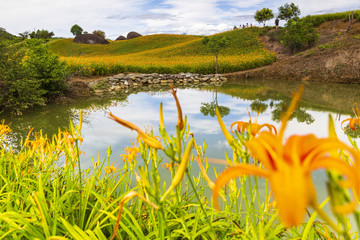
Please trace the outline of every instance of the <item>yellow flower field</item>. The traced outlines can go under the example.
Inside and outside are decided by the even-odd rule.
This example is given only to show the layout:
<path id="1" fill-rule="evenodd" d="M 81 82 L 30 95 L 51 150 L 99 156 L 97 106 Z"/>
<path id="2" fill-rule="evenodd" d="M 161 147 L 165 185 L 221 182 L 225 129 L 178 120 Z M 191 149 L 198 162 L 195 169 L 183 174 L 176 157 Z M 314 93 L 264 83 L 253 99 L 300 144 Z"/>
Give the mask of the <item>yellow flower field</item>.
<path id="1" fill-rule="evenodd" d="M 54 52 L 61 55 L 61 59 L 66 61 L 71 70 L 76 74 L 85 76 L 115 74 L 122 72 L 135 72 L 150 73 L 154 72 L 163 73 L 170 73 L 189 72 L 207 74 L 214 73 L 214 57 L 202 42 L 203 37 L 195 36 L 159 34 L 161 35 L 151 35 L 124 41 L 114 41 L 106 45 L 97 45 L 75 44 L 69 39 L 56 41 L 50 45 L 50 49 Z M 258 67 L 269 64 L 276 60 L 276 54 L 265 49 L 258 37 L 261 29 L 257 28 L 248 28 L 225 32 L 220 34 L 229 39 L 230 45 L 220 52 L 219 61 L 219 73 L 238 71 Z"/>

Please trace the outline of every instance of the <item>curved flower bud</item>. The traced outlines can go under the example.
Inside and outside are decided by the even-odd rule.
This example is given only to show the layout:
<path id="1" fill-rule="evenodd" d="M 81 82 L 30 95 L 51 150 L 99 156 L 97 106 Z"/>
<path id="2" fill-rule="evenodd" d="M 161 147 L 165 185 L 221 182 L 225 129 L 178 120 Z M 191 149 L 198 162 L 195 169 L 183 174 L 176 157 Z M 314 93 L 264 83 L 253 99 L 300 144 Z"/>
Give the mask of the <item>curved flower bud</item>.
<path id="1" fill-rule="evenodd" d="M 176 93 L 178 92 L 172 87 L 174 86 L 171 86 L 172 92 L 171 92 L 174 97 L 176 103 L 178 115 L 178 119 L 177 126 L 178 126 L 180 131 L 183 130 L 184 126 L 184 123 L 182 115 L 182 110 L 178 99 Z"/>
<path id="2" fill-rule="evenodd" d="M 161 149 L 163 150 L 164 148 L 158 140 L 155 139 L 157 138 L 151 137 L 145 133 L 138 127 L 134 124 L 125 120 L 119 118 L 114 115 L 110 112 L 109 115 L 111 116 L 107 118 L 109 118 L 130 129 L 133 130 L 137 131 L 140 137 L 143 141 L 145 143 L 149 146 L 156 149 Z"/>
<path id="3" fill-rule="evenodd" d="M 180 183 L 183 178 L 185 172 L 190 158 L 190 156 L 194 141 L 194 138 L 191 138 L 186 148 L 180 164 L 178 169 L 174 177 L 170 186 L 167 190 L 163 196 L 160 201 L 164 201 L 165 199 L 176 186 Z"/>

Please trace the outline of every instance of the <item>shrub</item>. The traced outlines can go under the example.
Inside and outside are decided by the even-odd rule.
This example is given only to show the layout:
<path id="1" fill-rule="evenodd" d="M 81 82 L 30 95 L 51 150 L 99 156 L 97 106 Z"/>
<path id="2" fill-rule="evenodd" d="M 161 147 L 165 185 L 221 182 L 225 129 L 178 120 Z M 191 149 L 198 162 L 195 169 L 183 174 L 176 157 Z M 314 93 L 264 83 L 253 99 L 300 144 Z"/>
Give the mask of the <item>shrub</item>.
<path id="1" fill-rule="evenodd" d="M 280 35 L 280 39 L 282 44 L 290 49 L 294 53 L 298 51 L 304 50 L 305 48 L 310 47 L 319 39 L 319 35 L 316 31 L 312 23 L 303 19 L 297 21 L 290 19 L 285 26 L 286 26 L 282 31 Z"/>
<path id="2" fill-rule="evenodd" d="M 92 33 L 103 38 L 104 40 L 105 38 L 106 37 L 104 32 L 100 30 L 94 30 Z"/>
<path id="3" fill-rule="evenodd" d="M 11 50 L 3 41 L 0 45 L 0 73 L 1 71 L 0 80 L 0 112 L 7 111 L 19 114 L 24 110 L 35 105 L 43 105 L 44 101 L 43 94 L 46 92 L 40 89 L 40 82 L 33 78 L 29 77 L 28 70 L 21 62 L 24 56 L 24 52 Z"/>
<path id="4" fill-rule="evenodd" d="M 53 54 L 48 50 L 48 46 L 41 40 L 27 40 L 26 43 L 27 50 L 25 59 L 23 61 L 29 72 L 30 77 L 39 80 L 41 89 L 45 91 L 45 98 L 51 98 L 65 89 L 64 81 L 68 76 L 68 71 L 66 65 L 63 61 L 60 61 L 58 56 Z"/>

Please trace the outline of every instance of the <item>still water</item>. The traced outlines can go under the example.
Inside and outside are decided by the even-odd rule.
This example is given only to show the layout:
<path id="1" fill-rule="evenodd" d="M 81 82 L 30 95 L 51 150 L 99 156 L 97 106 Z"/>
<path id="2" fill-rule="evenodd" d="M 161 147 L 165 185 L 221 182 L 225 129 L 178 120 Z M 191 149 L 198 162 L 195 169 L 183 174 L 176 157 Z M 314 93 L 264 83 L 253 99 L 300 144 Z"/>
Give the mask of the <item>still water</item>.
<path id="1" fill-rule="evenodd" d="M 124 152 L 124 148 L 131 145 L 137 134 L 109 119 L 108 115 L 110 111 L 117 116 L 133 123 L 142 128 L 153 128 L 156 135 L 158 131 L 159 115 L 159 104 L 163 103 L 165 126 L 169 134 L 174 134 L 177 120 L 177 112 L 175 102 L 168 89 L 164 90 L 132 93 L 125 93 L 94 98 L 82 99 L 66 104 L 46 106 L 17 117 L 4 115 L 0 117 L 6 119 L 6 123 L 11 123 L 15 143 L 22 137 L 25 137 L 30 127 L 34 127 L 35 131 L 42 131 L 49 136 L 57 132 L 58 128 L 64 128 L 68 126 L 70 120 L 78 122 L 80 108 L 84 113 L 84 121 L 82 131 L 84 141 L 80 148 L 86 154 L 81 156 L 81 164 L 83 168 L 92 167 L 92 158 L 96 159 L 99 153 L 103 159 L 106 155 L 106 151 L 110 145 L 112 150 L 111 163 L 120 168 L 122 164 L 118 157 Z M 230 150 L 214 115 L 214 106 L 220 107 L 225 125 L 230 126 L 235 121 L 249 121 L 248 111 L 261 108 L 262 113 L 258 118 L 258 123 L 268 123 L 278 127 L 280 115 L 290 101 L 292 91 L 297 90 L 301 83 L 287 81 L 237 80 L 218 86 L 195 88 L 179 88 L 177 95 L 182 106 L 183 114 L 187 116 L 188 123 L 198 143 L 204 140 L 208 146 L 206 156 L 210 158 L 224 159 L 224 150 Z M 347 137 L 343 133 L 340 122 L 352 114 L 352 109 L 360 99 L 360 90 L 357 85 L 310 83 L 303 83 L 305 88 L 300 107 L 295 113 L 295 117 L 290 121 L 285 136 L 312 133 L 319 137 L 328 137 L 328 118 L 330 113 L 334 118 L 338 135 L 341 140 L 348 143 Z M 325 196 L 324 173 L 314 174 L 318 194 Z M 225 166 L 214 166 L 221 171 Z M 252 117 L 255 118 L 255 113 L 251 112 Z"/>

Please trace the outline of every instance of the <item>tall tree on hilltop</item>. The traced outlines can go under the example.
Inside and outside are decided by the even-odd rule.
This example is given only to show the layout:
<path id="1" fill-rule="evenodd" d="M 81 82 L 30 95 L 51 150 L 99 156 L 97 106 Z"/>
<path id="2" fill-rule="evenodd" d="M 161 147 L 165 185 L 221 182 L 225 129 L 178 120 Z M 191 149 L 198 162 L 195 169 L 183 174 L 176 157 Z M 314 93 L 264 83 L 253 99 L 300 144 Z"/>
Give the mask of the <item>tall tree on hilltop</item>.
<path id="1" fill-rule="evenodd" d="M 278 18 L 284 20 L 288 21 L 290 19 L 296 19 L 300 17 L 301 12 L 298 6 L 293 3 L 289 4 L 287 3 L 282 6 L 279 7 L 279 13 Z"/>
<path id="2" fill-rule="evenodd" d="M 265 26 L 265 22 L 275 17 L 274 16 L 274 15 L 272 10 L 268 8 L 264 8 L 260 10 L 257 10 L 254 16 L 255 20 L 259 22 L 259 23 L 263 23 L 264 27 Z"/>
<path id="3" fill-rule="evenodd" d="M 82 34 L 83 30 L 79 25 L 76 24 L 72 26 L 70 30 L 70 31 L 74 36 L 78 36 L 78 35 Z"/>

